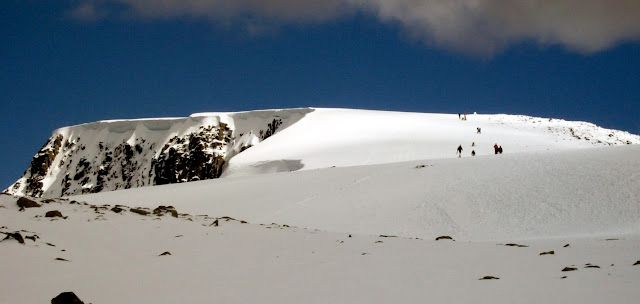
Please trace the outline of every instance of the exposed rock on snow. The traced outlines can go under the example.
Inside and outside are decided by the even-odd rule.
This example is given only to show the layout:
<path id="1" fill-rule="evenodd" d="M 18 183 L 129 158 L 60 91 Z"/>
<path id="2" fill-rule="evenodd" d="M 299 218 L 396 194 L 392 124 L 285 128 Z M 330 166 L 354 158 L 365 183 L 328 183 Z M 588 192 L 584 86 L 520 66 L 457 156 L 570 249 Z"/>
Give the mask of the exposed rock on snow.
<path id="1" fill-rule="evenodd" d="M 49 217 L 47 218 L 54 217 L 60 217 L 62 218 L 63 216 L 61 212 L 57 210 L 50 210 L 52 211 L 48 211 L 45 213 L 45 217 Z"/>
<path id="2" fill-rule="evenodd" d="M 497 280 L 500 278 L 493 276 L 485 276 L 479 279 L 480 280 Z"/>
<path id="3" fill-rule="evenodd" d="M 84 302 L 79 299 L 73 292 L 63 292 L 51 300 L 51 304 L 84 304 Z"/>
<path id="4" fill-rule="evenodd" d="M 24 239 L 20 233 L 16 231 L 17 232 L 10 233 L 4 232 L 0 232 L 0 233 L 5 234 L 5 238 L 2 241 L 13 239 L 17 241 L 21 244 L 25 244 Z"/>
<path id="5" fill-rule="evenodd" d="M 153 210 L 153 214 L 157 216 L 162 216 L 167 213 L 171 214 L 171 216 L 178 218 L 178 213 L 176 209 L 172 206 L 159 206 Z"/>
<path id="6" fill-rule="evenodd" d="M 139 208 L 133 208 L 129 209 L 130 212 L 138 214 L 145 216 L 150 214 L 150 211 Z"/>
<path id="7" fill-rule="evenodd" d="M 435 239 L 436 241 L 443 240 L 453 240 L 453 238 L 449 236 L 440 236 Z"/>
<path id="8" fill-rule="evenodd" d="M 34 208 L 41 207 L 41 205 L 34 201 L 25 197 L 20 197 L 19 199 L 18 197 L 17 203 L 18 207 L 22 209 L 25 208 Z"/>

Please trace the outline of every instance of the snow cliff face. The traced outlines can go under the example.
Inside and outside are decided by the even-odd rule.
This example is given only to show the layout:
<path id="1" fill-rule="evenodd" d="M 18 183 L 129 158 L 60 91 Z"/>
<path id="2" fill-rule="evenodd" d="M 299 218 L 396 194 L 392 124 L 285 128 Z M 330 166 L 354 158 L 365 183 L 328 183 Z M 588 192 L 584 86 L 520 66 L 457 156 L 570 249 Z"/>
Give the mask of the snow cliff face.
<path id="1" fill-rule="evenodd" d="M 152 119 L 103 121 L 58 129 L 34 157 L 24 175 L 5 191 L 12 194 L 40 197 L 56 197 L 156 185 L 211 179 L 220 177 L 229 159 L 235 155 L 266 139 L 294 123 L 313 110 L 309 109 L 290 109 L 286 110 L 272 110 L 232 113 L 202 113 L 186 118 Z"/>
<path id="2" fill-rule="evenodd" d="M 522 152 L 547 151 L 640 143 L 640 137 L 626 132 L 602 128 L 590 123 L 515 115 L 469 115 L 463 120 L 452 114 L 409 113 L 342 109 L 288 109 L 225 113 L 198 113 L 186 118 L 148 119 L 103 121 L 58 129 L 34 157 L 24 176 L 7 189 L 7 193 L 39 197 L 58 197 L 140 187 L 264 173 L 376 164 L 429 159 L 455 158 L 458 145 L 463 147 L 463 157 L 493 155 L 493 145 L 497 143 L 503 146 L 507 154 Z"/>

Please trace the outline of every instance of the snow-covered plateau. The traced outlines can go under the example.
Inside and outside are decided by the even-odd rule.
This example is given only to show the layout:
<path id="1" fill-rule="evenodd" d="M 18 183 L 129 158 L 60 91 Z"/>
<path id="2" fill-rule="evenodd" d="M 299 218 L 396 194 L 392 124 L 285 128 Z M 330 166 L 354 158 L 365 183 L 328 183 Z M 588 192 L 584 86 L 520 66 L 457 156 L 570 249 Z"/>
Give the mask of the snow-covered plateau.
<path id="1" fill-rule="evenodd" d="M 640 287 L 640 136 L 596 126 L 590 123 L 511 115 L 409 113 L 361 110 L 307 108 L 226 113 L 198 113 L 186 118 L 147 119 L 102 121 L 57 129 L 32 160 L 24 175 L 0 195 L 0 286 L 0 303 L 47 303 L 61 292 L 72 291 L 86 303 L 391 303 L 638 303 Z M 503 147 L 504 153 L 495 155 L 494 144 Z"/>

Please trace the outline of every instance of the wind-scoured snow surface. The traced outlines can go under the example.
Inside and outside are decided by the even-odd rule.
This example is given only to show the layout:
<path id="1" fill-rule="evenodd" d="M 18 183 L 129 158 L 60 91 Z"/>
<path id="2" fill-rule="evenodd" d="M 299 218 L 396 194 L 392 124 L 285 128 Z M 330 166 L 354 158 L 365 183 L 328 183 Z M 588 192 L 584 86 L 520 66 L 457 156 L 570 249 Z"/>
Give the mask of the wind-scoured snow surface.
<path id="1" fill-rule="evenodd" d="M 502 145 L 506 153 L 559 150 L 640 143 L 640 137 L 625 132 L 601 128 L 587 122 L 572 122 L 555 119 L 508 115 L 467 115 L 466 121 L 453 114 L 434 114 L 338 109 L 285 109 L 227 113 L 199 113 L 187 118 L 178 118 L 104 121 L 57 129 L 47 144 L 37 153 L 23 177 L 6 190 L 11 194 L 41 197 L 55 197 L 226 177 L 322 168 L 377 164 L 424 159 L 455 158 L 457 145 L 463 145 L 463 156 L 470 156 L 472 149 L 478 156 L 492 154 L 494 144 Z"/>
<path id="2" fill-rule="evenodd" d="M 499 240 L 640 233 L 640 146 L 631 146 L 551 152 L 525 153 L 457 159 L 431 160 L 341 168 L 330 168 L 299 172 L 240 177 L 101 193 L 76 197 L 74 199 L 98 203 L 126 203 L 151 207 L 159 205 L 174 205 L 190 213 L 227 215 L 261 223 L 274 222 L 332 231 L 365 234 L 388 234 L 409 237 L 432 238 L 442 234 L 449 234 L 465 240 Z"/>

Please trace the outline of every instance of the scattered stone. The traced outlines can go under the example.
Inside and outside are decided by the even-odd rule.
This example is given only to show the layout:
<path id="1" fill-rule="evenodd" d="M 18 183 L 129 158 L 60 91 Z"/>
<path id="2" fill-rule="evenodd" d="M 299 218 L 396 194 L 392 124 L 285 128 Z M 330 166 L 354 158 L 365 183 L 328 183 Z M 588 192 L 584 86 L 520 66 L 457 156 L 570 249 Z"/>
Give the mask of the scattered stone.
<path id="1" fill-rule="evenodd" d="M 617 238 L 609 238 L 605 239 L 605 241 L 615 241 L 620 239 Z"/>
<path id="2" fill-rule="evenodd" d="M 63 292 L 51 300 L 51 304 L 84 304 L 84 302 L 79 299 L 73 292 Z"/>
<path id="3" fill-rule="evenodd" d="M 569 245 L 568 243 L 564 245 L 563 248 L 565 248 L 570 247 L 570 243 Z"/>
<path id="4" fill-rule="evenodd" d="M 566 267 L 562 269 L 562 272 L 575 271 L 578 269 L 575 267 Z"/>
<path id="5" fill-rule="evenodd" d="M 361 253 L 362 256 L 367 255 L 367 254 L 368 253 L 365 252 Z"/>
<path id="6" fill-rule="evenodd" d="M 389 238 L 396 237 L 398 236 L 390 235 L 379 235 L 379 237 L 385 238 Z"/>
<path id="7" fill-rule="evenodd" d="M 62 258 L 58 257 L 54 259 L 57 261 L 67 261 L 68 263 L 69 260 Z"/>
<path id="8" fill-rule="evenodd" d="M 166 251 L 162 253 L 158 256 L 163 256 L 172 255 L 169 251 Z"/>
<path id="9" fill-rule="evenodd" d="M 150 214 L 150 212 L 146 210 L 139 208 L 130 208 L 129 211 L 137 214 L 145 216 Z"/>
<path id="10" fill-rule="evenodd" d="M 424 168 L 427 166 L 423 164 L 419 165 L 418 164 L 415 168 L 417 169 Z"/>
<path id="11" fill-rule="evenodd" d="M 479 279 L 480 280 L 497 280 L 500 278 L 493 276 L 485 276 Z"/>
<path id="12" fill-rule="evenodd" d="M 545 255 L 553 255 L 556 253 L 552 250 L 550 251 L 542 252 L 539 254 L 540 256 Z"/>
<path id="13" fill-rule="evenodd" d="M 350 238 L 353 236 L 350 234 L 347 236 Z"/>
<path id="14" fill-rule="evenodd" d="M 214 220 L 209 226 L 219 227 L 217 226 L 219 226 L 219 222 L 218 219 Z"/>
<path id="15" fill-rule="evenodd" d="M 35 242 L 37 238 L 40 238 L 36 235 L 33 235 L 29 236 L 25 236 L 25 239 L 29 239 Z"/>
<path id="16" fill-rule="evenodd" d="M 124 209 L 117 206 L 114 207 L 110 210 L 115 213 L 122 213 L 120 212 L 124 211 Z"/>
<path id="17" fill-rule="evenodd" d="M 177 235 L 174 237 L 178 238 L 184 236 L 182 235 Z"/>
<path id="18" fill-rule="evenodd" d="M 44 199 L 40 202 L 48 204 L 51 203 L 55 202 L 55 200 L 53 199 Z"/>
<path id="19" fill-rule="evenodd" d="M 504 244 L 504 246 L 515 247 L 528 247 L 528 245 L 524 245 L 513 243 L 506 243 L 508 244 Z"/>
<path id="20" fill-rule="evenodd" d="M 170 213 L 172 216 L 177 218 L 178 217 L 178 213 L 176 209 L 172 206 L 159 206 L 153 210 L 153 214 L 157 216 L 162 216 L 167 213 Z"/>
<path id="21" fill-rule="evenodd" d="M 6 235 L 6 236 L 2 241 L 10 239 L 14 239 L 20 243 L 21 244 L 25 244 L 24 239 L 20 233 L 18 232 L 9 233 L 1 232 Z"/>
<path id="22" fill-rule="evenodd" d="M 383 243 L 383 241 L 379 240 L 378 240 L 373 243 Z"/>
<path id="23" fill-rule="evenodd" d="M 63 216 L 61 212 L 57 210 L 46 211 L 45 217 L 60 217 L 62 218 Z"/>
<path id="24" fill-rule="evenodd" d="M 568 277 L 566 276 L 562 276 L 561 279 L 566 279 Z"/>
<path id="25" fill-rule="evenodd" d="M 51 243 L 48 243 L 47 241 L 46 245 L 50 246 L 55 247 L 55 245 Z"/>
<path id="26" fill-rule="evenodd" d="M 597 265 L 593 265 L 589 263 L 587 263 L 584 268 L 599 268 L 601 267 Z"/>
<path id="27" fill-rule="evenodd" d="M 241 220 L 240 223 L 243 224 L 247 224 L 248 222 L 244 220 Z"/>
<path id="28" fill-rule="evenodd" d="M 443 236 L 440 236 L 435 239 L 436 241 L 443 240 L 453 240 L 453 238 L 449 236 L 445 236 L 447 235 Z"/>
<path id="29" fill-rule="evenodd" d="M 640 265 L 640 260 L 637 261 L 633 264 L 633 266 Z"/>
<path id="30" fill-rule="evenodd" d="M 25 197 L 20 197 L 19 199 L 18 197 L 17 204 L 18 206 L 21 210 L 25 208 L 32 208 L 41 207 L 41 205 L 34 201 Z"/>

